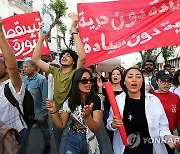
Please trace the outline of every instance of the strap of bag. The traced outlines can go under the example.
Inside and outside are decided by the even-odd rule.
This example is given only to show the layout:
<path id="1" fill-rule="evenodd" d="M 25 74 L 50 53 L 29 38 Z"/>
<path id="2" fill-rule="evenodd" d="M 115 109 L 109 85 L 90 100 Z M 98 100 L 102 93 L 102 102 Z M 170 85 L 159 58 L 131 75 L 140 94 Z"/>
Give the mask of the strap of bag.
<path id="1" fill-rule="evenodd" d="M 24 115 L 21 110 L 19 106 L 19 103 L 14 96 L 11 91 L 9 87 L 9 83 L 8 82 L 5 86 L 4 91 L 5 96 L 10 103 L 15 107 L 17 108 L 20 114 L 24 120 L 25 122 L 25 118 Z"/>

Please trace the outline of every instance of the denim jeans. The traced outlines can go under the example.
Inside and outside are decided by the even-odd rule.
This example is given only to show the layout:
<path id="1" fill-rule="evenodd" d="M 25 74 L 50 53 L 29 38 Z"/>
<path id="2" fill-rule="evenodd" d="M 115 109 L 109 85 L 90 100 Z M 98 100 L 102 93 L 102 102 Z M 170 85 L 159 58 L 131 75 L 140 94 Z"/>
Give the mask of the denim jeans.
<path id="1" fill-rule="evenodd" d="M 56 127 L 53 123 L 53 132 L 56 146 L 57 151 L 59 151 L 59 149 L 60 145 L 63 132 L 63 129 L 61 130 L 57 128 Z"/>
<path id="2" fill-rule="evenodd" d="M 45 116 L 44 121 L 43 123 L 38 124 L 38 126 L 40 129 L 43 135 L 44 143 L 44 145 L 50 145 L 51 137 L 49 126 L 48 121 L 48 116 L 49 115 Z"/>
<path id="3" fill-rule="evenodd" d="M 67 139 L 65 154 L 88 154 L 88 148 L 86 139 L 86 135 L 85 134 L 81 134 L 76 132 L 71 129 L 69 132 Z"/>
<path id="4" fill-rule="evenodd" d="M 70 127 L 72 126 L 68 125 L 63 129 L 63 134 L 62 135 L 60 144 L 59 149 L 59 154 L 65 154 L 65 149 L 66 151 L 65 147 L 66 148 L 67 139 L 70 129 Z"/>
<path id="5" fill-rule="evenodd" d="M 22 146 L 21 154 L 26 154 L 26 151 L 28 142 L 28 138 L 29 134 L 28 133 L 28 129 L 25 128 L 19 132 L 20 134 L 19 144 Z"/>

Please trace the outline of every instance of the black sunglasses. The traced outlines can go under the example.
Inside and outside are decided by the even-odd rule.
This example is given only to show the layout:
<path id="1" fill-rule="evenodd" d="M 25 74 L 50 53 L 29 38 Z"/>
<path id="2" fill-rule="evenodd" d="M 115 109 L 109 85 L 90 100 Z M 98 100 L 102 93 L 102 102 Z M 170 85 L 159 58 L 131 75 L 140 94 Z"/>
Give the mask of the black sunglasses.
<path id="1" fill-rule="evenodd" d="M 79 82 L 81 82 L 83 84 L 87 84 L 88 83 L 93 84 L 94 80 L 95 79 L 80 79 Z"/>

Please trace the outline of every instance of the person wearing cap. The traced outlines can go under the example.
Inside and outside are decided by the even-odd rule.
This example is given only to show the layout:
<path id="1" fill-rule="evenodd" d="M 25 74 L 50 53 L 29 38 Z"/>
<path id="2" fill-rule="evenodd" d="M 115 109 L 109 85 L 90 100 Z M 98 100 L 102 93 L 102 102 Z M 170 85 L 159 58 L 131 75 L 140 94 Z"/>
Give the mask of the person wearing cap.
<path id="1" fill-rule="evenodd" d="M 173 74 L 166 70 L 162 70 L 160 71 L 159 71 L 156 77 L 156 82 L 158 86 L 158 89 L 154 91 L 152 91 L 152 95 L 153 94 L 159 98 L 164 108 L 166 115 L 168 119 L 169 124 L 169 128 L 172 133 L 177 129 L 179 133 L 180 131 L 180 99 L 178 95 L 169 91 L 170 88 L 173 81 Z M 166 146 L 168 153 L 169 154 L 174 154 L 174 150 L 169 148 L 170 147 Z"/>

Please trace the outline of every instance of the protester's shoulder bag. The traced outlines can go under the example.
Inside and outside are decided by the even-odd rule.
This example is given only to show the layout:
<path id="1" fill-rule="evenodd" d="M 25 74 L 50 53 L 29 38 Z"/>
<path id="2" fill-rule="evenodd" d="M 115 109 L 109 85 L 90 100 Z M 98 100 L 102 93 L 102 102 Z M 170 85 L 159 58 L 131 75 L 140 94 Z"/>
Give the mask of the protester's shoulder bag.
<path id="1" fill-rule="evenodd" d="M 20 154 L 21 150 L 21 146 L 19 144 L 18 140 L 20 139 L 20 135 L 17 130 L 5 124 L 4 122 L 0 121 L 0 154 Z"/>
<path id="2" fill-rule="evenodd" d="M 33 98 L 30 92 L 26 89 L 25 88 L 25 93 L 23 101 L 23 113 L 21 110 L 19 106 L 19 103 L 13 95 L 9 87 L 9 83 L 8 82 L 5 86 L 4 91 L 5 96 L 10 103 L 15 107 L 17 108 L 22 118 L 23 118 L 27 125 L 33 124 L 36 123 L 34 111 L 34 103 Z"/>

